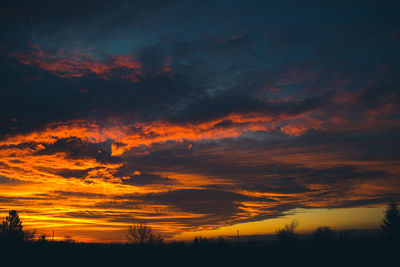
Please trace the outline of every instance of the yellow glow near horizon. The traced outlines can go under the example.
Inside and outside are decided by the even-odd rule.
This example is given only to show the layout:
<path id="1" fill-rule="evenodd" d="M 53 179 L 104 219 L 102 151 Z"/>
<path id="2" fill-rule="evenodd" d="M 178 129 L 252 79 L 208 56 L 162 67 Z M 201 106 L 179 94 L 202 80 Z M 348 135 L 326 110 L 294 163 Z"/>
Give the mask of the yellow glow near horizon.
<path id="1" fill-rule="evenodd" d="M 360 229 L 378 229 L 382 220 L 385 207 L 370 207 L 366 208 L 305 209 L 295 209 L 285 213 L 280 217 L 253 222 L 241 223 L 212 230 L 198 231 L 187 231 L 164 240 L 167 242 L 176 240 L 181 241 L 192 241 L 195 236 L 210 237 L 236 236 L 238 230 L 240 236 L 253 235 L 266 235 L 275 234 L 277 229 L 281 228 L 287 223 L 294 219 L 298 221 L 300 226 L 295 230 L 299 233 L 310 233 L 320 226 L 329 226 L 335 230 Z M 62 240 L 65 235 L 70 235 L 78 241 L 87 242 L 118 242 L 126 242 L 125 234 L 129 224 L 121 224 L 109 225 L 109 229 L 106 225 L 96 225 L 84 220 L 71 222 L 67 220 L 50 223 L 51 219 L 41 223 L 22 213 L 21 218 L 27 230 L 35 229 L 40 233 L 46 233 L 49 238 L 53 230 L 55 230 L 55 240 Z M 3 219 L 7 213 L 1 213 Z"/>
<path id="2" fill-rule="evenodd" d="M 214 230 L 204 231 L 186 232 L 171 239 L 176 240 L 190 240 L 197 236 L 207 237 L 230 236 L 236 236 L 238 230 L 240 235 L 258 235 L 275 234 L 277 229 L 281 228 L 287 223 L 294 219 L 298 221 L 299 225 L 296 231 L 300 233 L 310 233 L 320 226 L 329 226 L 335 230 L 362 229 L 378 229 L 383 217 L 385 207 L 373 207 L 369 208 L 347 208 L 325 209 L 304 209 L 298 208 L 286 213 L 281 217 L 253 222 L 243 223 L 222 227 Z"/>

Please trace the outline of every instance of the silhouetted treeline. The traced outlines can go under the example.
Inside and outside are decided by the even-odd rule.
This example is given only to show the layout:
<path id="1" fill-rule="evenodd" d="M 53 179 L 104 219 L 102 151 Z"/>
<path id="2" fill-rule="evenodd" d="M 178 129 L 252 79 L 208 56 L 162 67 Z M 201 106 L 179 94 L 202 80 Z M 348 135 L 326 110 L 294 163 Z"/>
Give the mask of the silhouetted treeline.
<path id="1" fill-rule="evenodd" d="M 64 241 L 50 242 L 46 238 L 26 240 L 20 239 L 20 242 L 1 242 L 0 254 L 3 262 L 11 259 L 16 266 L 27 264 L 37 266 L 139 266 L 299 266 L 398 266 L 399 237 L 397 236 L 399 224 L 398 205 L 394 203 L 389 206 L 385 214 L 380 233 L 337 231 L 327 226 L 318 227 L 311 235 L 301 236 L 296 233 L 297 220 L 292 222 L 279 229 L 274 240 L 239 242 L 222 238 L 213 238 L 197 237 L 191 242 L 175 242 L 171 243 L 153 242 L 137 242 L 122 244 L 95 244 Z M 133 231 L 131 227 L 131 239 L 138 230 Z M 146 236 L 150 236 L 147 229 Z"/>
<path id="2" fill-rule="evenodd" d="M 319 265 L 324 266 L 332 264 L 338 266 L 344 266 L 348 265 L 359 266 L 366 264 L 376 263 L 376 266 L 384 266 L 383 262 L 391 259 L 397 262 L 398 244 L 389 241 L 383 236 L 338 235 L 331 237 L 311 236 L 307 239 L 298 239 L 292 243 L 282 243 L 278 240 L 273 241 L 231 242 L 221 239 L 203 239 L 198 243 L 190 243 L 176 242 L 157 245 L 113 244 L 70 243 L 66 242 L 23 242 L 19 244 L 3 245 L 1 249 L 2 259 L 13 258 L 21 265 L 36 263 L 71 266 L 174 266 L 178 265 L 185 266 L 228 266 L 232 265 L 251 266 L 261 263 L 265 266 L 272 266 L 269 264 L 289 265 L 296 264 Z"/>

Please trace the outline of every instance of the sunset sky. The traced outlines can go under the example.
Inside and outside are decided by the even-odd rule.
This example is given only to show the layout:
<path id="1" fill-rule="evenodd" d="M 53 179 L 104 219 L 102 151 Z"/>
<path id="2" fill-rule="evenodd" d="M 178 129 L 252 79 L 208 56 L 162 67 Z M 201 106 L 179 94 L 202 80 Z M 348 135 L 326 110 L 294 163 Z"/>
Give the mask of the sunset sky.
<path id="1" fill-rule="evenodd" d="M 47 1 L 6 1 L 0 0 L 0 221 L 12 209 L 19 210 L 25 228 L 50 235 L 54 229 L 56 240 L 67 234 L 78 241 L 97 242 L 124 242 L 128 226 L 136 222 L 146 222 L 167 239 L 191 239 L 195 235 L 211 236 L 245 234 L 271 234 L 289 220 L 298 218 L 300 232 L 309 232 L 319 225 L 328 225 L 335 229 L 378 228 L 386 203 L 400 198 L 400 1 Z"/>

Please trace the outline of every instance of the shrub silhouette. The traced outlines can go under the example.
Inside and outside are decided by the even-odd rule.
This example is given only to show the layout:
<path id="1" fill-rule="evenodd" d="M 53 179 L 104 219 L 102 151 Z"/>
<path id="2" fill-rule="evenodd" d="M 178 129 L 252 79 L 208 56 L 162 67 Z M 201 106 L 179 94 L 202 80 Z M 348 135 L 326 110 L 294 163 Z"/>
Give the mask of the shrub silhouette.
<path id="1" fill-rule="evenodd" d="M 75 241 L 70 235 L 66 235 L 65 234 L 64 239 L 63 241 L 67 243 L 75 243 Z"/>
<path id="2" fill-rule="evenodd" d="M 154 233 L 153 232 L 151 227 L 146 225 L 146 224 L 141 222 L 129 227 L 128 230 L 127 238 L 129 243 L 141 245 L 148 244 L 154 245 L 158 245 L 162 243 L 163 241 L 161 235 Z"/>
<path id="3" fill-rule="evenodd" d="M 221 237 L 215 238 L 210 238 L 204 237 L 198 236 L 200 237 L 195 236 L 195 237 L 193 240 L 193 246 L 196 247 L 205 247 L 226 246 L 228 243 L 228 241 Z"/>
<path id="4" fill-rule="evenodd" d="M 385 216 L 381 225 L 382 230 L 388 235 L 392 238 L 399 238 L 400 236 L 400 211 L 397 202 L 392 201 L 388 206 L 385 212 Z"/>
<path id="5" fill-rule="evenodd" d="M 290 223 L 286 224 L 285 224 L 284 228 L 280 229 L 279 228 L 276 232 L 280 241 L 282 242 L 289 243 L 294 241 L 298 239 L 297 238 L 295 234 L 295 229 L 296 229 L 298 225 L 298 221 L 294 219 Z"/>
<path id="6" fill-rule="evenodd" d="M 46 234 L 44 232 L 42 235 L 41 233 L 38 237 L 37 241 L 40 242 L 44 243 L 48 241 L 47 238 Z"/>
<path id="7" fill-rule="evenodd" d="M 322 226 L 320 227 L 319 227 L 313 232 L 312 237 L 312 242 L 316 245 L 330 245 L 334 242 L 335 236 L 335 232 L 328 226 Z"/>
<path id="8" fill-rule="evenodd" d="M 23 229 L 22 223 L 16 210 L 11 210 L 5 220 L 3 220 L 0 231 L 0 240 L 4 242 L 22 242 L 24 239 L 25 235 Z"/>
<path id="9" fill-rule="evenodd" d="M 35 240 L 36 234 L 37 236 L 36 230 L 31 230 L 33 231 L 24 231 L 24 241 L 31 242 Z"/>

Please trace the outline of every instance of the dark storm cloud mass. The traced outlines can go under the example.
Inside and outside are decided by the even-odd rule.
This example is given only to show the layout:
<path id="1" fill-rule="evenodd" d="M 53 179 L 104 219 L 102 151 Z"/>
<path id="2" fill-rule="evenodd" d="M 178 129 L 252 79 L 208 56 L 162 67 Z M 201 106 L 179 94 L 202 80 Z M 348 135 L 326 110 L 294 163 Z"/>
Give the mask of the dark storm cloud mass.
<path id="1" fill-rule="evenodd" d="M 17 199 L 8 193 L 14 187 L 17 192 L 33 191 L 31 196 L 18 197 L 17 206 L 31 205 L 31 210 L 58 204 L 61 218 L 104 219 L 108 224 L 141 221 L 171 224 L 172 233 L 204 226 L 209 228 L 276 217 L 296 207 L 353 207 L 377 205 L 399 197 L 400 105 L 400 22 L 397 1 L 250 1 L 118 1 L 111 3 L 90 1 L 0 1 L 0 202 L 8 205 Z M 47 185 L 38 190 L 39 186 L 28 188 L 30 184 Z"/>
<path id="2" fill-rule="evenodd" d="M 239 95 L 231 96 L 223 96 L 205 99 L 196 99 L 196 103 L 189 104 L 188 108 L 180 111 L 178 115 L 176 115 L 174 119 L 192 122 L 200 122 L 212 120 L 225 117 L 233 113 L 240 114 L 244 114 L 253 112 L 271 116 L 274 117 L 283 116 L 287 115 L 287 116 L 299 114 L 316 109 L 322 104 L 324 99 L 321 97 L 316 97 L 298 101 L 294 103 L 284 103 L 274 104 L 266 103 L 262 100 L 250 97 L 246 95 Z"/>

